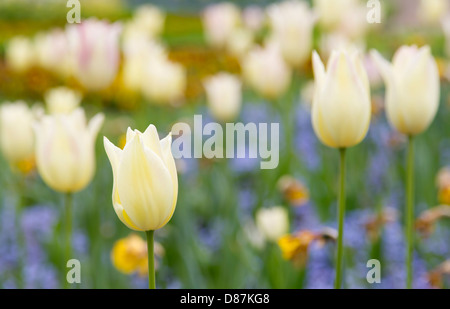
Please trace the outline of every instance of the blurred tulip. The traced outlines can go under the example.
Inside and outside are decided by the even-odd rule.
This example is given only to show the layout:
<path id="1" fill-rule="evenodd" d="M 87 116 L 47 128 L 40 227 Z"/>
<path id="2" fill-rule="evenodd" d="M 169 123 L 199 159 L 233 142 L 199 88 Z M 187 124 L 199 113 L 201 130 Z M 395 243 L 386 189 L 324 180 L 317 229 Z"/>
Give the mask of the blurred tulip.
<path id="1" fill-rule="evenodd" d="M 289 227 L 289 222 L 288 213 L 286 209 L 280 206 L 276 206 L 276 207 L 260 209 L 256 214 L 256 225 L 258 229 L 267 241 L 277 242 L 279 238 L 288 233 Z"/>
<path id="2" fill-rule="evenodd" d="M 263 48 L 257 46 L 253 49 L 242 59 L 241 64 L 243 72 L 243 75 L 247 83 L 263 96 L 269 99 L 275 99 L 285 92 L 289 86 L 291 81 L 291 71 L 282 56 L 279 49 L 274 43 Z"/>
<path id="3" fill-rule="evenodd" d="M 246 28 L 250 29 L 251 31 L 256 32 L 260 30 L 264 25 L 266 17 L 264 10 L 260 7 L 256 5 L 250 5 L 243 10 L 242 14 L 243 22 Z"/>
<path id="4" fill-rule="evenodd" d="M 306 3 L 298 0 L 290 0 L 270 5 L 267 10 L 272 30 L 272 39 L 276 41 L 280 44 L 281 51 L 286 62 L 295 67 L 303 64 L 309 59 L 312 47 L 312 41 L 313 27 L 316 20 L 315 16 Z"/>
<path id="5" fill-rule="evenodd" d="M 73 193 L 81 190 L 87 186 L 94 176 L 95 166 L 95 156 L 94 149 L 96 137 L 102 125 L 104 118 L 103 114 L 97 114 L 87 125 L 84 110 L 79 108 L 69 114 L 57 114 L 43 117 L 35 126 L 36 140 L 36 158 L 38 170 L 43 180 L 48 186 L 57 191 L 67 193 Z"/>
<path id="6" fill-rule="evenodd" d="M 221 73 L 209 78 L 204 82 L 209 108 L 213 116 L 218 120 L 224 122 L 228 122 L 234 120 L 239 114 L 242 102 L 241 85 L 241 81 L 236 76 L 226 73 Z"/>
<path id="7" fill-rule="evenodd" d="M 449 13 L 442 21 L 442 25 L 444 33 L 446 37 L 446 52 L 448 57 L 450 57 L 450 15 Z M 450 80 L 450 72 L 448 75 L 448 79 Z"/>
<path id="8" fill-rule="evenodd" d="M 223 48 L 226 42 L 233 30 L 241 24 L 241 17 L 239 8 L 233 4 L 228 2 L 220 3 L 209 5 L 204 11 L 202 16 L 205 34 L 207 42 L 214 47 L 219 48 Z"/>
<path id="9" fill-rule="evenodd" d="M 124 45 L 123 49 L 124 51 L 123 74 L 123 82 L 126 88 L 133 91 L 140 91 L 144 80 L 145 80 L 145 69 L 150 59 L 157 57 L 163 56 L 165 52 L 163 47 L 157 43 L 141 36 L 130 35 L 130 36 L 124 38 Z"/>
<path id="10" fill-rule="evenodd" d="M 71 25 L 66 28 L 72 55 L 74 58 L 74 74 L 84 87 L 92 91 L 98 91 L 106 88 L 111 85 L 115 78 L 119 67 L 119 36 L 121 31 L 121 27 L 118 23 L 110 24 L 108 22 L 92 19 L 84 20 L 81 24 Z"/>
<path id="11" fill-rule="evenodd" d="M 32 43 L 28 38 L 20 36 L 16 36 L 9 41 L 6 46 L 6 61 L 9 67 L 13 70 L 17 72 L 23 72 L 27 70 L 35 64 L 36 58 L 35 51 L 34 47 Z"/>
<path id="12" fill-rule="evenodd" d="M 242 28 L 238 28 L 231 32 L 226 44 L 227 51 L 238 59 L 241 59 L 250 49 L 253 45 L 254 39 L 252 32 L 248 29 Z"/>
<path id="13" fill-rule="evenodd" d="M 372 51 L 372 55 L 382 76 L 383 76 L 386 86 L 386 108 L 387 116 L 391 124 L 400 132 L 407 135 L 415 135 L 420 133 L 427 129 L 433 120 L 437 112 L 438 108 L 440 93 L 440 86 L 439 75 L 437 65 L 431 54 L 430 48 L 426 46 L 419 48 L 415 46 L 403 46 L 395 53 L 392 64 L 387 61 L 376 51 Z"/>
<path id="14" fill-rule="evenodd" d="M 166 138 L 160 140 L 155 126 L 150 125 L 144 133 L 128 128 L 126 145 L 123 150 L 115 146 L 105 137 L 104 146 L 112 167 L 114 180 L 112 198 L 114 208 L 117 215 L 124 224 L 131 229 L 139 231 L 153 231 L 163 227 L 171 218 L 175 209 L 178 193 L 178 187 L 177 172 L 174 159 L 171 150 L 171 144 L 172 138 L 170 133 Z"/>
<path id="15" fill-rule="evenodd" d="M 361 41 L 356 41 L 352 40 L 341 32 L 337 31 L 336 32 L 332 32 L 322 35 L 319 44 L 320 52 L 321 56 L 325 59 L 329 59 L 330 56 L 333 50 L 341 50 L 358 51 L 361 53 L 365 53 L 365 43 Z"/>
<path id="16" fill-rule="evenodd" d="M 320 140 L 327 146 L 337 148 L 345 148 L 353 146 L 362 141 L 366 135 L 370 124 L 371 110 L 370 90 L 368 78 L 362 62 L 357 52 L 334 51 L 331 56 L 326 71 L 324 65 L 316 52 L 313 53 L 313 63 L 315 79 L 315 92 L 312 109 L 312 119 L 314 131 Z"/>
<path id="17" fill-rule="evenodd" d="M 65 32 L 59 29 L 55 29 L 48 32 L 37 34 L 34 40 L 37 60 L 38 64 L 43 68 L 54 72 L 64 78 L 69 77 L 73 71 L 73 59 L 70 55 L 69 43 Z"/>
<path id="18" fill-rule="evenodd" d="M 423 23 L 430 25 L 438 25 L 448 11 L 449 7 L 449 0 L 420 0 L 420 4 L 418 7 L 417 12 Z"/>
<path id="19" fill-rule="evenodd" d="M 80 93 L 69 88 L 63 87 L 59 87 L 48 90 L 45 96 L 45 100 L 49 114 L 68 114 L 75 110 L 79 106 L 81 102 L 82 96 Z"/>
<path id="20" fill-rule="evenodd" d="M 15 103 L 3 103 L 0 107 L 0 142 L 1 150 L 4 156 L 10 163 L 15 165 L 20 163 L 22 161 L 30 159 L 34 154 L 34 134 L 32 125 L 35 118 L 31 109 L 22 101 L 19 101 Z"/>
<path id="21" fill-rule="evenodd" d="M 161 11 L 157 6 L 146 4 L 139 7 L 134 14 L 132 21 L 130 22 L 130 26 L 133 27 L 144 34 L 150 37 L 155 37 L 162 33 L 164 28 L 165 18 L 166 18 L 165 13 Z"/>
<path id="22" fill-rule="evenodd" d="M 180 64 L 172 62 L 164 56 L 151 58 L 144 67 L 144 78 L 141 85 L 143 94 L 151 101 L 157 103 L 172 103 L 183 98 L 187 81 L 186 71 Z"/>
<path id="23" fill-rule="evenodd" d="M 327 0 L 313 0 L 314 10 L 317 12 L 320 24 L 324 27 L 330 30 L 336 30 L 345 19 L 347 15 L 347 13 L 352 11 L 352 9 L 358 5 L 358 0 L 335 0 L 331 1 Z"/>

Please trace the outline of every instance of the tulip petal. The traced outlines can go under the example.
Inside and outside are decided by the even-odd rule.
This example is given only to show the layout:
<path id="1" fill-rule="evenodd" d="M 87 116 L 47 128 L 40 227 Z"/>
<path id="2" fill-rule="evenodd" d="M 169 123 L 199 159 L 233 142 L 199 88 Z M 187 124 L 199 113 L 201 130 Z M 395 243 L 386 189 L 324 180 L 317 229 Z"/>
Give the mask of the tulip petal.
<path id="1" fill-rule="evenodd" d="M 172 206 L 165 215 L 167 218 L 165 224 L 170 220 L 175 210 L 178 194 L 178 177 L 174 158 L 173 157 L 171 149 L 172 141 L 172 135 L 173 134 L 169 133 L 166 138 L 162 139 L 160 143 L 161 143 L 162 153 L 162 157 L 168 169 L 172 179 L 173 185 L 173 199 Z"/>
<path id="2" fill-rule="evenodd" d="M 325 68 L 323 63 L 320 58 L 320 57 L 316 51 L 313 51 L 313 57 L 312 55 L 313 63 L 313 69 L 315 77 L 315 79 L 317 82 L 316 87 L 320 87 L 323 83 L 324 82 L 326 73 L 325 72 Z"/>
<path id="3" fill-rule="evenodd" d="M 162 159 L 162 155 L 160 142 L 158 133 L 156 127 L 152 124 L 148 126 L 148 127 L 142 135 L 142 141 L 146 147 L 147 147 L 153 151 Z"/>

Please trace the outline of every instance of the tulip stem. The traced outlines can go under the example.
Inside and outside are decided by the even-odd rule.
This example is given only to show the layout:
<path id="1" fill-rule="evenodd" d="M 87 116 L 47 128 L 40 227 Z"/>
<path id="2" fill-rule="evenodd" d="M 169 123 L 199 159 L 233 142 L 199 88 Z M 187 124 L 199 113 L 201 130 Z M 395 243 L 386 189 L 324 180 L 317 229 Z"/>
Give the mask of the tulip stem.
<path id="1" fill-rule="evenodd" d="M 413 276 L 412 271 L 413 258 L 414 238 L 414 141 L 413 136 L 409 136 L 408 139 L 407 167 L 406 192 L 406 228 L 407 250 L 406 256 L 407 278 L 407 289 L 411 289 L 412 287 Z"/>
<path id="2" fill-rule="evenodd" d="M 67 262 L 71 259 L 72 251 L 72 246 L 71 242 L 72 238 L 72 214 L 73 194 L 69 192 L 65 194 L 65 221 L 66 235 L 65 252 L 65 256 L 66 258 L 63 267 L 64 271 L 66 266 Z M 69 284 L 67 278 L 64 278 L 65 286 L 67 288 L 69 288 Z"/>
<path id="3" fill-rule="evenodd" d="M 148 259 L 148 271 L 149 285 L 149 289 L 154 289 L 156 288 L 155 279 L 154 256 L 154 232 L 155 231 L 151 230 L 150 231 L 146 231 L 147 239 Z"/>
<path id="4" fill-rule="evenodd" d="M 338 210 L 338 241 L 336 265 L 335 289 L 340 289 L 342 286 L 343 256 L 343 235 L 344 231 L 343 226 L 344 226 L 345 204 L 345 166 L 346 152 L 346 148 L 340 148 L 340 174 L 339 187 Z"/>

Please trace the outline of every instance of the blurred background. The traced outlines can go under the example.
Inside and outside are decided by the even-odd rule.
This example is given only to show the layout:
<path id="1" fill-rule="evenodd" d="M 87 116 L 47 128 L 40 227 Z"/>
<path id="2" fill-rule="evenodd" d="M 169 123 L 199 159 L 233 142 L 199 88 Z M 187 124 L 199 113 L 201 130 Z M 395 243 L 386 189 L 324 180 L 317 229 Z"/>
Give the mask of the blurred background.
<path id="1" fill-rule="evenodd" d="M 441 100 L 438 114 L 432 126 L 416 139 L 416 242 L 414 274 L 416 288 L 448 288 L 450 284 L 450 168 L 450 110 L 450 24 L 450 0 L 402 1 L 381 1 L 381 23 L 368 24 L 368 1 L 349 0 L 329 1 L 243 1 L 221 2 L 206 1 L 80 0 L 82 24 L 68 24 L 66 0 L 1 0 L 0 5 L 0 105 L 23 102 L 34 114 L 68 112 L 81 105 L 90 120 L 97 112 L 105 113 L 105 121 L 96 141 L 96 173 L 88 187 L 74 195 L 73 254 L 81 263 L 81 288 L 147 288 L 145 235 L 130 230 L 119 221 L 112 207 L 112 171 L 103 146 L 103 136 L 123 147 L 127 127 L 144 131 L 151 122 L 157 127 L 161 138 L 169 133 L 173 124 L 180 122 L 192 123 L 194 114 L 203 116 L 204 122 L 280 123 L 280 165 L 274 170 L 260 170 L 259 159 L 178 159 L 179 193 L 176 211 L 168 225 L 156 232 L 157 288 L 332 288 L 334 277 L 338 153 L 320 143 L 312 130 L 310 110 L 313 90 L 312 51 L 317 50 L 325 63 L 333 48 L 350 48 L 361 51 L 372 88 L 372 120 L 368 135 L 362 143 L 348 152 L 347 207 L 345 226 L 345 287 L 350 288 L 403 288 L 405 283 L 403 218 L 405 157 L 405 138 L 389 126 L 384 113 L 384 84 L 367 53 L 375 48 L 389 60 L 403 44 L 430 45 L 441 73 Z M 49 188 L 40 177 L 33 156 L 12 164 L 3 154 L 0 159 L 0 288 L 63 288 L 64 245 L 63 196 Z M 381 260 L 382 276 L 380 284 L 369 284 L 366 279 L 368 259 Z M 238 83 L 216 78 L 217 87 L 212 86 L 212 78 L 224 76 Z M 248 144 L 237 145 L 237 151 L 246 152 Z"/>

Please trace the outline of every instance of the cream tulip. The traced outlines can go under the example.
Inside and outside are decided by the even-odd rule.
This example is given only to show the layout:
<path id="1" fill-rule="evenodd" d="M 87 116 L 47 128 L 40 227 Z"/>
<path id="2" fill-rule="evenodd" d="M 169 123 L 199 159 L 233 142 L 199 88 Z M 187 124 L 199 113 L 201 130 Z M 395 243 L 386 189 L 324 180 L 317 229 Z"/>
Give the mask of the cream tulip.
<path id="1" fill-rule="evenodd" d="M 312 111 L 312 122 L 314 130 L 321 142 L 330 147 L 337 148 L 345 148 L 353 146 L 362 141 L 366 135 L 370 124 L 371 110 L 370 90 L 368 77 L 358 52 L 351 53 L 344 51 L 333 51 L 328 62 L 327 71 L 320 58 L 316 52 L 313 53 L 313 64 L 315 79 L 315 87 Z"/>
<path id="2" fill-rule="evenodd" d="M 47 107 L 48 112 L 51 114 L 66 114 L 70 113 L 76 109 L 80 105 L 82 97 L 80 93 L 69 88 L 63 87 L 59 87 L 48 90 L 45 96 L 45 100 Z"/>
<path id="3" fill-rule="evenodd" d="M 166 18 L 165 13 L 155 6 L 150 4 L 146 4 L 137 8 L 135 13 L 131 22 L 135 27 L 147 35 L 151 37 L 158 36 L 162 32 L 164 28 L 165 18 Z"/>
<path id="4" fill-rule="evenodd" d="M 35 50 L 32 42 L 27 37 L 17 36 L 9 41 L 6 47 L 6 62 L 9 67 L 13 70 L 20 73 L 26 71 L 35 64 L 36 59 Z"/>
<path id="5" fill-rule="evenodd" d="M 386 84 L 386 109 L 387 117 L 391 125 L 397 129 L 401 133 L 412 136 L 420 133 L 428 128 L 436 115 L 438 109 L 440 94 L 440 84 L 438 68 L 436 62 L 432 56 L 430 48 L 426 46 L 419 48 L 415 46 L 403 46 L 398 49 L 393 58 L 392 64 L 387 61 L 376 51 L 372 51 L 371 54 Z"/>
<path id="6" fill-rule="evenodd" d="M 73 193 L 81 190 L 86 187 L 93 177 L 95 169 L 95 156 L 94 149 L 96 137 L 104 120 L 103 114 L 97 114 L 87 125 L 84 110 L 79 108 L 67 115 L 63 114 L 57 114 L 43 117 L 39 122 L 35 124 L 36 144 L 36 159 L 38 170 L 42 178 L 47 185 L 56 191 L 67 193 Z"/>
<path id="7" fill-rule="evenodd" d="M 257 47 L 253 49 L 242 59 L 241 64 L 243 72 L 243 75 L 247 83 L 263 96 L 269 99 L 276 99 L 286 91 L 290 84 L 292 72 L 284 60 L 277 44 L 268 44 L 265 48 Z"/>
<path id="8" fill-rule="evenodd" d="M 312 41 L 313 29 L 316 18 L 308 5 L 304 2 L 296 0 L 290 0 L 279 3 L 270 5 L 267 10 L 272 30 L 272 37 L 279 43 L 283 56 L 287 63 L 295 67 L 303 64 L 309 59 L 312 48 Z"/>
<path id="9" fill-rule="evenodd" d="M 236 76 L 226 73 L 220 73 L 207 79 L 204 83 L 207 99 L 211 113 L 218 121 L 226 122 L 234 120 L 239 114 L 242 102 L 241 85 L 241 81 Z"/>
<path id="10" fill-rule="evenodd" d="M 19 101 L 15 103 L 3 103 L 0 107 L 0 148 L 5 158 L 12 164 L 16 164 L 24 160 L 30 159 L 34 154 L 34 135 L 32 125 L 35 118 L 31 109 L 22 101 Z"/>
<path id="11" fill-rule="evenodd" d="M 230 35 L 226 43 L 226 47 L 228 52 L 232 55 L 238 59 L 240 59 L 250 50 L 254 43 L 254 38 L 253 34 L 250 29 L 242 28 L 236 28 Z"/>
<path id="12" fill-rule="evenodd" d="M 449 0 L 420 0 L 420 3 L 418 7 L 417 12 L 423 23 L 430 25 L 438 25 L 444 17 L 447 12 L 448 14 L 449 4 Z"/>
<path id="13" fill-rule="evenodd" d="M 141 91 L 141 87 L 145 80 L 145 74 L 147 65 L 150 59 L 159 59 L 158 57 L 165 55 L 164 47 L 152 40 L 144 37 L 137 33 L 128 33 L 128 36 L 124 37 L 123 44 L 124 59 L 123 66 L 123 75 L 122 73 L 123 82 L 126 88 L 133 91 Z"/>
<path id="14" fill-rule="evenodd" d="M 262 29 L 264 25 L 266 20 L 266 16 L 263 8 L 257 5 L 251 5 L 243 9 L 242 16 L 244 26 L 254 32 L 256 32 Z"/>
<path id="15" fill-rule="evenodd" d="M 220 3 L 209 5 L 205 10 L 202 17 L 206 39 L 208 43 L 214 47 L 219 48 L 224 47 L 225 44 L 230 35 L 241 23 L 241 14 L 239 8 L 235 5 L 229 2 Z"/>
<path id="16" fill-rule="evenodd" d="M 289 220 L 288 213 L 286 209 L 280 206 L 269 208 L 264 208 L 259 210 L 256 215 L 256 225 L 258 229 L 265 239 L 270 241 L 275 242 L 289 231 Z"/>
<path id="17" fill-rule="evenodd" d="M 178 187 L 177 172 L 174 159 L 171 150 L 171 144 L 172 138 L 170 133 L 166 138 L 160 140 L 155 126 L 150 125 L 144 133 L 129 128 L 127 132 L 126 144 L 123 150 L 115 146 L 105 137 L 104 142 L 105 149 L 111 164 L 113 173 L 113 186 L 112 199 L 114 210 L 121 221 L 131 229 L 139 231 L 153 231 L 163 227 L 171 218 L 175 210 L 178 193 Z"/>
<path id="18" fill-rule="evenodd" d="M 65 31 L 58 29 L 54 29 L 44 33 L 39 33 L 35 36 L 34 40 L 37 62 L 41 67 L 56 73 L 63 78 L 67 78 L 72 75 L 74 60 L 70 53 L 68 39 Z"/>
<path id="19" fill-rule="evenodd" d="M 186 72 L 183 66 L 177 63 L 172 62 L 164 56 L 156 56 L 149 60 L 144 67 L 144 72 L 143 74 L 144 78 L 141 85 L 143 94 L 151 101 L 158 104 L 173 103 L 183 98 L 187 80 Z"/>
<path id="20" fill-rule="evenodd" d="M 314 8 L 318 15 L 319 23 L 324 27 L 328 29 L 336 29 L 344 21 L 347 16 L 347 13 L 359 5 L 359 0 L 314 0 Z"/>

